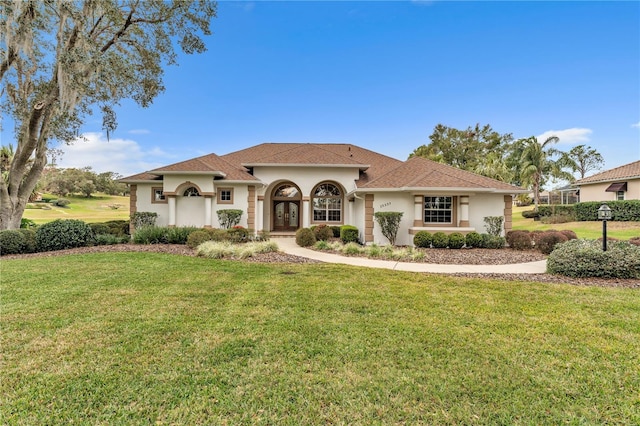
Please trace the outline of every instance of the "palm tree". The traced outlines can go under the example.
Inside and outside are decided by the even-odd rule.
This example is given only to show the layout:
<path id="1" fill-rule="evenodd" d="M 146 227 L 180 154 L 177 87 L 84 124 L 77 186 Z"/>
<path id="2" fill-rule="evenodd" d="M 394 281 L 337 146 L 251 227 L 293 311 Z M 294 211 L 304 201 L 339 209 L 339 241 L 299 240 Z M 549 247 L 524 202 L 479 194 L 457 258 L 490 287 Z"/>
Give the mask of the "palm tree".
<path id="1" fill-rule="evenodd" d="M 548 176 L 559 178 L 570 179 L 571 175 L 562 170 L 562 162 L 553 160 L 553 156 L 562 153 L 550 145 L 559 142 L 559 137 L 553 136 L 549 137 L 541 144 L 536 137 L 532 136 L 523 140 L 524 144 L 524 149 L 521 156 L 521 170 L 522 180 L 532 187 L 534 194 L 534 210 L 538 211 L 540 189 Z"/>

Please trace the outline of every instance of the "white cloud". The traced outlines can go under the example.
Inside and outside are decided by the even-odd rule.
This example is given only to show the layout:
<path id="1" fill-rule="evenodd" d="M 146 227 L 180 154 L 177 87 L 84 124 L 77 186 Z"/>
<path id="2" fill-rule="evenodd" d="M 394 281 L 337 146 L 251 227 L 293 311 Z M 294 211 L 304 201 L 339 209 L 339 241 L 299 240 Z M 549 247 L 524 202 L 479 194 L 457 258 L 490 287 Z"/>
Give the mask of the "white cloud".
<path id="1" fill-rule="evenodd" d="M 57 166 L 61 168 L 75 168 L 90 167 L 97 173 L 109 171 L 116 172 L 124 176 L 140 173 L 167 164 L 167 160 L 170 156 L 159 148 L 155 147 L 150 150 L 146 151 L 135 141 L 130 139 L 112 138 L 107 140 L 103 133 L 86 133 L 70 145 L 61 145 L 57 147 L 64 153 L 56 159 Z"/>
<path id="2" fill-rule="evenodd" d="M 552 136 L 557 136 L 559 139 L 559 143 L 569 144 L 580 143 L 585 143 L 590 141 L 590 135 L 592 132 L 592 130 L 587 128 L 568 128 L 570 129 L 558 130 L 550 130 L 545 132 L 537 137 L 539 142 L 544 142 L 548 138 Z"/>
<path id="3" fill-rule="evenodd" d="M 640 128 L 640 120 L 639 122 L 631 125 L 631 127 L 638 128 Z"/>

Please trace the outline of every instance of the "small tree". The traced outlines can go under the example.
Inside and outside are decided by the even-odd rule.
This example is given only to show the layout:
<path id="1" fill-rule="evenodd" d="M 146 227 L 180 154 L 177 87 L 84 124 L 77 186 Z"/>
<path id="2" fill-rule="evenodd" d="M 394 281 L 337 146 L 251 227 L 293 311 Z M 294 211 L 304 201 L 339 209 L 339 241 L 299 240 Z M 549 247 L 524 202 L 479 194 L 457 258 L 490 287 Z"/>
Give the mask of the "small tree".
<path id="1" fill-rule="evenodd" d="M 494 236 L 500 236 L 502 232 L 503 220 L 504 222 L 504 217 L 500 216 L 489 216 L 483 218 L 485 224 L 485 228 L 488 234 Z"/>
<path id="2" fill-rule="evenodd" d="M 399 228 L 403 214 L 402 212 L 377 212 L 373 215 L 380 226 L 382 234 L 388 239 L 391 245 L 395 245 L 396 238 Z"/>
<path id="3" fill-rule="evenodd" d="M 243 211 L 238 209 L 224 209 L 222 210 L 217 210 L 218 220 L 222 228 L 227 229 L 231 228 L 239 223 L 242 215 Z"/>

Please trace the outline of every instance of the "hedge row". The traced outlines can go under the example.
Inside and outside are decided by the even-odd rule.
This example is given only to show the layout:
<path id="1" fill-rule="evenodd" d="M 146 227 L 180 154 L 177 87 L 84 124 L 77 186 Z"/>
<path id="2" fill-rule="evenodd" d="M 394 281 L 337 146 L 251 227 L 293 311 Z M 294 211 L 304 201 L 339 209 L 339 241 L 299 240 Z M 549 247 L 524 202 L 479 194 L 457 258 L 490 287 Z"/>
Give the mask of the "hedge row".
<path id="1" fill-rule="evenodd" d="M 627 242 L 619 241 L 614 241 L 609 244 L 607 252 L 602 250 L 602 245 L 601 241 L 573 240 L 558 246 L 549 256 L 547 260 L 547 272 L 554 274 L 558 274 L 573 277 L 594 277 L 611 278 L 636 279 L 640 278 L 640 247 Z"/>
<path id="2" fill-rule="evenodd" d="M 604 202 L 582 202 L 570 205 L 539 205 L 537 213 L 532 210 L 527 210 L 522 212 L 522 216 L 526 218 L 543 217 L 550 217 L 556 215 L 562 215 L 570 217 L 577 221 L 598 221 L 598 210 Z M 640 221 L 640 200 L 622 200 L 620 201 L 609 201 L 605 203 L 612 209 L 612 221 Z"/>
<path id="3" fill-rule="evenodd" d="M 471 232 L 465 235 L 455 232 L 448 235 L 443 232 L 437 232 L 432 234 L 427 231 L 418 231 L 414 236 L 413 242 L 415 247 L 420 248 L 439 248 L 460 249 L 464 247 L 469 248 L 482 248 L 499 249 L 504 247 L 506 241 L 503 237 L 487 234 L 480 234 L 476 232 Z"/>

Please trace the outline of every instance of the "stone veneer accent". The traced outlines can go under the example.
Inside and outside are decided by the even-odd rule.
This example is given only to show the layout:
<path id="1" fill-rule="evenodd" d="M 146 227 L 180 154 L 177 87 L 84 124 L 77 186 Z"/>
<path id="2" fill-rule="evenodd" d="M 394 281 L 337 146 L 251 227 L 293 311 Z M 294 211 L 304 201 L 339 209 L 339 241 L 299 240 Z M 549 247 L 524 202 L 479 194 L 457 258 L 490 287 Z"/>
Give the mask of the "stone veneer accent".
<path id="1" fill-rule="evenodd" d="M 254 185 L 248 185 L 248 197 L 247 220 L 247 229 L 255 229 L 256 205 L 256 191 Z"/>
<path id="2" fill-rule="evenodd" d="M 130 235 L 133 235 L 135 231 L 132 218 L 135 212 L 136 214 L 137 210 L 137 185 L 135 184 L 130 184 L 130 223 L 129 225 Z"/>
<path id="3" fill-rule="evenodd" d="M 374 194 L 366 194 L 365 197 L 365 243 L 372 242 L 374 241 L 373 231 L 374 225 L 374 209 L 373 205 L 374 201 Z"/>
<path id="4" fill-rule="evenodd" d="M 511 195 L 505 195 L 504 198 L 505 207 L 504 208 L 504 228 L 505 234 L 512 230 L 512 213 L 513 199 Z"/>

